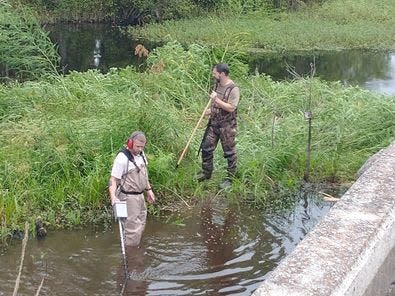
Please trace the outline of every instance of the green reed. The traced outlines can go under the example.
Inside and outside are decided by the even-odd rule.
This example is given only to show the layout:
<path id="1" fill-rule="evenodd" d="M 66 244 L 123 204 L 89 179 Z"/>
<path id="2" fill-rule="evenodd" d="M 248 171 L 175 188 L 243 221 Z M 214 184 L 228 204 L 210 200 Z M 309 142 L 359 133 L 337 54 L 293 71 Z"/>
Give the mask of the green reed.
<path id="1" fill-rule="evenodd" d="M 59 57 L 54 46 L 50 40 L 47 33 L 42 29 L 35 14 L 25 6 L 14 3 L 12 6 L 11 1 L 0 1 L 0 77 L 2 81 L 6 81 L 11 78 L 20 80 L 33 79 L 37 79 L 56 75 Z"/>
<path id="2" fill-rule="evenodd" d="M 312 129 L 311 182 L 349 182 L 355 179 L 355 173 L 370 155 L 389 144 L 394 137 L 395 123 L 395 101 L 393 97 L 383 97 L 355 87 L 344 87 L 338 83 L 323 82 L 318 79 L 302 79 L 291 82 L 275 82 L 263 75 L 252 76 L 247 74 L 248 67 L 240 61 L 235 53 L 215 51 L 195 44 L 186 50 L 178 42 L 172 42 L 149 54 L 147 71 L 140 73 L 133 68 L 113 69 L 105 75 L 93 70 L 82 73 L 73 72 L 68 75 L 51 80 L 0 85 L 0 214 L 2 239 L 9 236 L 12 230 L 22 226 L 27 217 L 31 223 L 38 215 L 52 227 L 73 227 L 90 223 L 102 225 L 111 222 L 107 191 L 107 184 L 113 159 L 133 130 L 144 130 L 149 140 L 146 148 L 152 185 L 158 197 L 159 204 L 224 193 L 218 191 L 218 184 L 226 174 L 226 164 L 219 146 L 216 152 L 213 179 L 201 185 L 192 179 L 200 167 L 200 158 L 197 154 L 205 124 L 199 128 L 183 161 L 176 169 L 177 160 L 206 104 L 211 86 L 211 65 L 223 59 L 230 64 L 233 79 L 240 85 L 242 95 L 239 110 L 239 129 L 237 139 L 239 162 L 239 175 L 230 192 L 225 193 L 230 197 L 269 209 L 287 206 L 293 199 L 293 192 L 303 178 L 306 157 L 307 123 L 303 115 L 311 95 L 311 109 L 314 115 Z M 149 210 L 159 212 L 160 206 Z"/>
<path id="3" fill-rule="evenodd" d="M 166 22 L 158 24 L 153 23 L 140 27 L 129 27 L 129 33 L 133 36 L 139 36 L 147 39 L 161 41 L 175 39 L 187 44 L 195 43 L 224 48 L 228 43 L 232 44 L 236 41 L 241 42 L 251 51 L 262 52 L 296 51 L 358 48 L 359 49 L 393 49 L 395 41 L 395 8 L 392 0 L 357 1 L 347 0 L 336 0 L 334 1 L 326 1 L 321 5 L 307 6 L 303 9 L 292 12 L 278 12 L 268 11 L 265 7 L 260 11 L 245 12 L 240 14 L 227 10 L 225 14 L 208 14 L 207 16 Z M 239 44 L 232 47 L 239 48 Z"/>

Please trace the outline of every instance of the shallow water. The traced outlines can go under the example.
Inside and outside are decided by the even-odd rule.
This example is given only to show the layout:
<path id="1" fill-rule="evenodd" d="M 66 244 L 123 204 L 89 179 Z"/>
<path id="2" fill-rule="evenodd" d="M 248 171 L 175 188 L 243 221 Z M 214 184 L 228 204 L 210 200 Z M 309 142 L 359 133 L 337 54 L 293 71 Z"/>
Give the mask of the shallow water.
<path id="1" fill-rule="evenodd" d="M 230 295 L 250 295 L 287 254 L 289 254 L 308 232 L 328 211 L 332 204 L 309 197 L 299 201 L 294 209 L 285 214 L 269 216 L 257 210 L 230 204 L 225 200 L 218 198 L 209 200 L 184 211 L 180 217 L 173 217 L 166 221 L 156 220 L 149 216 L 141 247 L 127 252 L 129 271 L 128 279 L 125 280 L 118 228 L 118 224 L 114 223 L 112 231 L 96 232 L 90 230 L 50 232 L 44 240 L 31 239 L 28 243 L 19 291 L 19 295 L 35 295 L 42 278 L 46 277 L 40 295 Z M 0 295 L 11 295 L 15 285 L 21 254 L 21 241 L 15 241 L 10 248 L 0 255 Z"/>

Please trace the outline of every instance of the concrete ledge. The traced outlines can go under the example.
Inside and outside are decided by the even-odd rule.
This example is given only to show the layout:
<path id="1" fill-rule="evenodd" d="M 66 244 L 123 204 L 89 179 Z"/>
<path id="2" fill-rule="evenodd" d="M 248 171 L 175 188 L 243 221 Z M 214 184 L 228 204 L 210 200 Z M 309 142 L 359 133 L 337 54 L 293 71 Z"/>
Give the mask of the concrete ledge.
<path id="1" fill-rule="evenodd" d="M 255 296 L 369 296 L 385 295 L 395 276 L 392 272 L 395 267 L 393 260 L 393 252 L 395 245 L 395 141 L 386 149 L 380 151 L 380 156 L 375 158 L 365 167 L 360 177 L 327 214 L 294 250 L 290 255 L 286 257 L 253 294 Z M 375 276 L 382 272 L 386 273 L 389 268 L 389 273 L 387 277 Z"/>

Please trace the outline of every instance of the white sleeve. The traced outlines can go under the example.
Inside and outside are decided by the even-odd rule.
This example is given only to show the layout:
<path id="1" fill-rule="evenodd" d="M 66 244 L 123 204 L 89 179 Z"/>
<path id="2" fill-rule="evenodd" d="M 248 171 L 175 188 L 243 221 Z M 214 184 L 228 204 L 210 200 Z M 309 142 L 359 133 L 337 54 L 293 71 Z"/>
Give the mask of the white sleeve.
<path id="1" fill-rule="evenodd" d="M 123 175 L 127 172 L 128 160 L 125 154 L 123 153 L 118 153 L 114 161 L 111 173 L 111 177 L 112 176 L 118 179 L 121 179 Z"/>

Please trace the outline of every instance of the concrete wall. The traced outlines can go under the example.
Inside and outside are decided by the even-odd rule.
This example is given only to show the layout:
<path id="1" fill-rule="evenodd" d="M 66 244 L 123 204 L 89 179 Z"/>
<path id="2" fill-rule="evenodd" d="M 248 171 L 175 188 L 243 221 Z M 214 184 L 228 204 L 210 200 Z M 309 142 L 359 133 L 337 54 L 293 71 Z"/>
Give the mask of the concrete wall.
<path id="1" fill-rule="evenodd" d="M 367 289 L 363 295 L 365 296 L 374 295 L 391 296 L 395 296 L 393 288 L 385 284 L 387 283 L 391 283 L 395 281 L 395 249 L 394 247 L 387 257 L 384 263 L 380 268 L 376 274 L 373 280 L 369 285 Z"/>
<path id="2" fill-rule="evenodd" d="M 263 284 L 254 292 L 254 296 L 373 296 L 387 295 L 391 283 L 395 280 L 395 264 L 394 259 L 395 237 L 395 142 L 368 161 L 361 171 L 360 177 L 333 207 L 329 212 L 291 253 L 280 264 L 267 278 Z"/>

